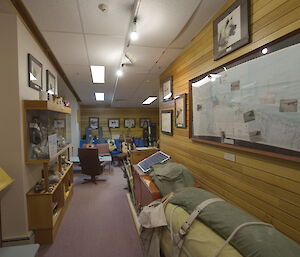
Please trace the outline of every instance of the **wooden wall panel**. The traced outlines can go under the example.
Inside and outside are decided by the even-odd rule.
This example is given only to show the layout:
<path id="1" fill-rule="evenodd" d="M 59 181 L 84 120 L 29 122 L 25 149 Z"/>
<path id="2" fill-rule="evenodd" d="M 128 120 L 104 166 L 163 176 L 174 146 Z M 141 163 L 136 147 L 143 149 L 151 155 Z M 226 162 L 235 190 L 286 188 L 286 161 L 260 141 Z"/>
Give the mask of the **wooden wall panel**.
<path id="1" fill-rule="evenodd" d="M 248 212 L 264 221 L 272 223 L 275 227 L 300 244 L 300 164 L 296 163 L 246 152 L 224 148 L 202 143 L 194 142 L 189 139 L 189 129 L 178 129 L 174 127 L 174 136 L 160 135 L 161 150 L 171 155 L 173 159 L 185 165 L 193 172 L 199 186 L 221 196 L 230 202 L 242 208 Z M 199 34 L 169 67 L 164 72 L 161 76 L 161 82 L 168 76 L 173 76 L 173 87 L 174 95 L 189 93 L 189 80 L 266 44 L 295 30 L 300 28 L 300 0 L 251 0 L 250 21 L 251 43 L 217 61 L 213 61 L 213 42 L 212 21 L 207 24 Z M 224 153 L 230 153 L 236 155 L 236 162 L 231 162 L 224 159 Z M 229 0 L 213 19 L 213 20 L 226 10 L 235 0 Z M 167 109 L 174 109 L 173 103 L 160 103 L 160 110 Z M 188 121 L 190 119 L 188 110 Z"/>
<path id="2" fill-rule="evenodd" d="M 96 106 L 90 105 L 92 106 L 82 105 L 80 109 L 80 119 L 81 137 L 85 134 L 85 130 L 89 125 L 89 117 L 99 117 L 99 124 L 103 129 L 103 138 L 110 138 L 110 134 L 108 128 L 108 118 L 120 118 L 120 128 L 111 129 L 111 134 L 119 134 L 125 136 L 142 137 L 142 128 L 139 127 L 140 124 L 139 121 L 140 118 L 150 118 L 151 122 L 156 123 L 158 129 L 159 121 L 159 112 L 157 108 L 100 108 Z M 136 127 L 131 129 L 124 128 L 124 118 L 136 118 Z M 157 136 L 158 134 L 158 130 L 157 128 Z"/>

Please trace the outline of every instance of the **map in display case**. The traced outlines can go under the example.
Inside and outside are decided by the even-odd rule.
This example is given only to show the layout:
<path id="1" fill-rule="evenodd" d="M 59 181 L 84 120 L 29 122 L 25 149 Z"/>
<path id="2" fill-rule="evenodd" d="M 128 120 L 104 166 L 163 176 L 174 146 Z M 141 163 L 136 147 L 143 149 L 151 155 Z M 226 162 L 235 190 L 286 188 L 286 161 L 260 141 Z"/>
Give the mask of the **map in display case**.
<path id="1" fill-rule="evenodd" d="M 57 153 L 71 143 L 70 116 L 66 113 L 49 110 L 29 109 L 26 110 L 27 126 L 28 140 L 27 149 L 27 160 L 45 160 L 53 158 Z"/>

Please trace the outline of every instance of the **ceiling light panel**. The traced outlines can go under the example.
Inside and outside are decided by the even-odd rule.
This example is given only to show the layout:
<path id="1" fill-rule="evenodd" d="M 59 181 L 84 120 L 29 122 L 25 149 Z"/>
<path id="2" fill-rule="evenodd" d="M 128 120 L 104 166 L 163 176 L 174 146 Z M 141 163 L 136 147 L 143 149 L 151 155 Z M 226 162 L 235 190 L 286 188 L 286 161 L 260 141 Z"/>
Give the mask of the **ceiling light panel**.
<path id="1" fill-rule="evenodd" d="M 91 70 L 93 83 L 105 83 L 105 67 L 103 66 L 90 66 Z"/>
<path id="2" fill-rule="evenodd" d="M 157 98 L 156 96 L 151 96 L 147 98 L 142 104 L 144 105 L 148 105 L 155 101 Z"/>
<path id="3" fill-rule="evenodd" d="M 104 101 L 104 93 L 95 93 L 96 102 L 97 101 Z"/>

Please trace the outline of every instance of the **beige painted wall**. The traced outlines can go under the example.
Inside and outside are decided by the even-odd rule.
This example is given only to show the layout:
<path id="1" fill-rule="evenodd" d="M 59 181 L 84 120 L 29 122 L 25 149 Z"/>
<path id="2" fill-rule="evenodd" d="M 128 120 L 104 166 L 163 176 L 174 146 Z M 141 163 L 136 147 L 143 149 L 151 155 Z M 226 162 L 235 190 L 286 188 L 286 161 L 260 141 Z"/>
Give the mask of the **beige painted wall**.
<path id="1" fill-rule="evenodd" d="M 27 217 L 26 194 L 29 190 L 41 177 L 41 172 L 42 166 L 38 164 L 32 165 L 25 164 L 24 151 L 23 108 L 23 100 L 39 100 L 39 92 L 33 89 L 28 87 L 28 73 L 27 54 L 30 53 L 43 64 L 43 86 L 46 87 L 46 70 L 49 69 L 57 78 L 57 72 L 31 34 L 20 19 L 14 14 L 0 14 L 0 33 L 7 36 L 0 39 L 0 54 L 2 61 L 0 64 L 1 85 L 0 104 L 1 102 L 0 115 L 1 124 L 0 127 L 0 166 L 7 171 L 9 175 L 15 179 L 15 183 L 5 195 L 2 202 L 2 219 L 3 239 L 8 240 L 22 238 L 29 236 Z M 71 116 L 72 128 L 72 141 L 74 144 L 73 148 L 77 150 L 79 139 L 79 126 L 77 120 L 77 112 L 79 106 L 75 98 L 63 82 L 59 79 L 59 93 L 64 96 L 71 104 L 72 112 Z"/>

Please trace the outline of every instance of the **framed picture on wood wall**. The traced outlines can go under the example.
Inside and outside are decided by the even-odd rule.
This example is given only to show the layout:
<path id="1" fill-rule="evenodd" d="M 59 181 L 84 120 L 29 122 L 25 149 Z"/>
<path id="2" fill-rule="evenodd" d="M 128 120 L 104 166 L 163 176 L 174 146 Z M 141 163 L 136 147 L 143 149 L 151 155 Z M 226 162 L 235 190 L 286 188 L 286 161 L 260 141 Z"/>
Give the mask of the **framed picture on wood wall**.
<path id="1" fill-rule="evenodd" d="M 124 121 L 124 127 L 127 128 L 135 128 L 135 119 L 131 118 L 133 119 L 129 118 L 125 118 Z"/>
<path id="2" fill-rule="evenodd" d="M 171 76 L 169 77 L 163 81 L 162 90 L 163 101 L 167 101 L 172 100 L 173 90 L 173 77 Z"/>
<path id="3" fill-rule="evenodd" d="M 99 118 L 97 117 L 89 117 L 89 127 L 93 129 L 98 129 L 99 127 Z"/>
<path id="4" fill-rule="evenodd" d="M 56 78 L 48 69 L 46 72 L 46 91 L 50 94 L 56 94 Z"/>
<path id="5" fill-rule="evenodd" d="M 185 128 L 187 127 L 186 117 L 186 94 L 182 94 L 176 97 L 175 98 L 175 126 L 178 128 Z"/>
<path id="6" fill-rule="evenodd" d="M 42 64 L 30 54 L 28 54 L 28 75 L 29 87 L 30 87 L 36 90 L 41 91 L 42 89 Z"/>
<path id="7" fill-rule="evenodd" d="M 165 110 L 161 111 L 161 132 L 164 134 L 172 136 L 173 134 L 173 123 L 172 119 L 173 111 L 171 110 Z"/>
<path id="8" fill-rule="evenodd" d="M 249 42 L 249 5 L 248 0 L 236 0 L 225 12 L 214 21 L 213 26 L 214 56 L 214 60 L 217 60 L 243 46 Z"/>
<path id="9" fill-rule="evenodd" d="M 111 128 L 119 128 L 120 126 L 120 119 L 115 119 L 111 118 L 113 119 L 108 119 L 108 127 Z"/>

